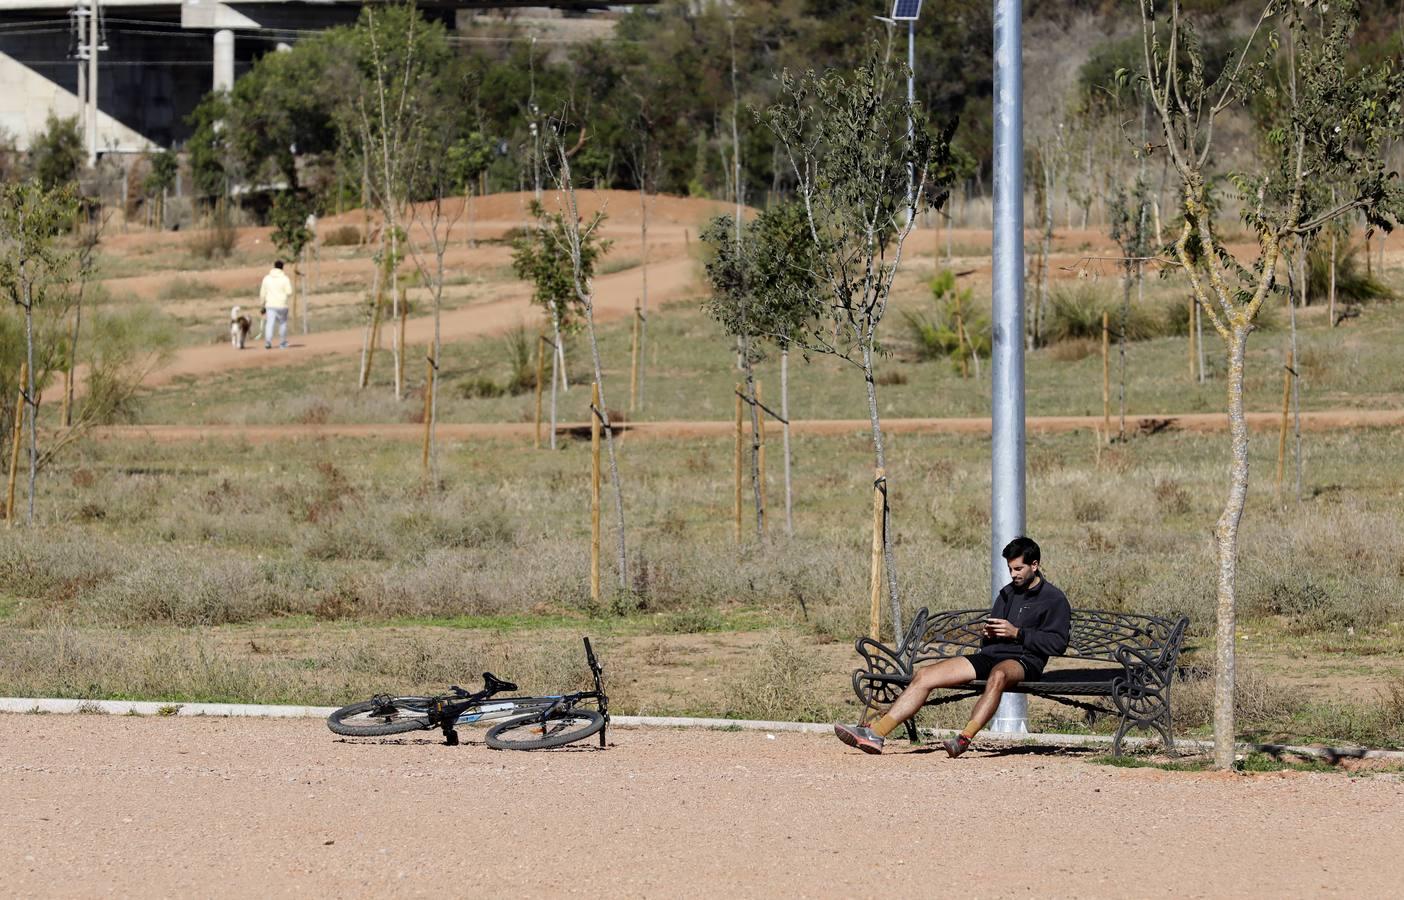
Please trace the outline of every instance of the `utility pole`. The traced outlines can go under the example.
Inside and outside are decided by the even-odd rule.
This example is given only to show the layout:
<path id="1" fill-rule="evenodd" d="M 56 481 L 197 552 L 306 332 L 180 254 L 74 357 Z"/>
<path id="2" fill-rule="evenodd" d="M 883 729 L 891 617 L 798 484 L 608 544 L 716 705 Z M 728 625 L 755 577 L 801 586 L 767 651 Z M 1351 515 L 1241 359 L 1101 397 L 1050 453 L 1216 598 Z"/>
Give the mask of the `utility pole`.
<path id="1" fill-rule="evenodd" d="M 86 119 L 86 91 L 87 75 L 86 70 L 87 48 L 87 26 L 88 12 L 83 0 L 79 1 L 70 13 L 71 21 L 72 50 L 70 57 L 76 61 L 76 94 L 81 115 Z"/>
<path id="2" fill-rule="evenodd" d="M 99 93 L 98 70 L 98 54 L 101 48 L 99 32 L 100 0 L 92 0 L 88 24 L 89 29 L 87 65 L 88 69 L 86 98 L 87 106 L 85 113 L 88 165 L 92 167 L 96 163 L 98 151 L 98 107 L 97 98 Z"/>
<path id="3" fill-rule="evenodd" d="M 1001 551 L 1008 542 L 1025 533 L 1025 438 L 1023 170 L 1022 93 L 1022 0 L 996 0 L 994 14 L 994 154 L 992 388 L 991 601 L 1008 581 L 1008 568 Z M 990 728 L 995 732 L 1026 732 L 1027 694 L 1005 694 Z"/>

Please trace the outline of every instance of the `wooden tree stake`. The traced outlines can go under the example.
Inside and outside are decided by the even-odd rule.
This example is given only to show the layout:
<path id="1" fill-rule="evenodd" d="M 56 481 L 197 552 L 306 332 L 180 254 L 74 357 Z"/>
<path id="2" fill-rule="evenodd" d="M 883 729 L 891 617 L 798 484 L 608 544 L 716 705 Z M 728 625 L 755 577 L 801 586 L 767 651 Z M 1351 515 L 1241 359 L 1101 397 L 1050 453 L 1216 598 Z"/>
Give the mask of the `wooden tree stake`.
<path id="1" fill-rule="evenodd" d="M 766 475 L 766 414 L 763 402 L 762 384 L 758 379 L 755 384 L 755 397 L 757 405 L 757 419 L 759 443 L 758 452 L 758 469 L 760 501 L 762 510 L 768 510 L 768 503 L 766 495 L 767 480 Z"/>
<path id="2" fill-rule="evenodd" d="M 544 375 L 544 363 L 545 349 L 547 340 L 542 332 L 538 338 L 537 353 L 535 389 L 535 449 L 541 449 L 542 443 L 543 385 Z"/>
<path id="3" fill-rule="evenodd" d="M 737 383 L 735 387 L 734 463 L 734 538 L 737 545 L 741 545 L 742 535 L 742 445 L 743 437 L 741 384 Z"/>
<path id="4" fill-rule="evenodd" d="M 1102 351 L 1103 375 L 1104 433 L 1110 436 L 1110 344 L 1109 313 L 1105 310 L 1102 317 Z"/>
<path id="5" fill-rule="evenodd" d="M 640 330 L 642 315 L 640 307 L 636 300 L 632 333 L 629 411 L 636 411 L 639 380 L 639 352 Z"/>
<path id="6" fill-rule="evenodd" d="M 599 407 L 599 399 L 600 395 L 598 382 L 592 383 L 591 414 L 591 444 L 592 462 L 591 485 L 591 526 L 592 530 L 590 584 L 592 606 L 598 607 L 601 594 L 600 561 L 601 557 L 601 425 Z"/>
<path id="7" fill-rule="evenodd" d="M 422 468 L 427 475 L 429 469 L 429 460 L 431 436 L 433 398 L 436 387 L 436 365 L 432 355 L 426 354 L 426 363 L 427 369 L 424 399 L 423 420 L 424 430 L 422 456 Z"/>
<path id="8" fill-rule="evenodd" d="M 875 640 L 880 640 L 883 548 L 883 532 L 886 486 L 884 469 L 878 468 L 875 472 L 873 510 L 873 528 L 870 579 L 870 620 L 869 635 Z"/>
<path id="9" fill-rule="evenodd" d="M 1282 489 L 1284 477 L 1286 444 L 1289 425 L 1289 417 L 1291 390 L 1294 373 L 1294 362 L 1293 353 L 1289 349 L 1284 374 L 1284 384 L 1276 475 L 1276 494 L 1279 504 L 1282 499 Z"/>
<path id="10" fill-rule="evenodd" d="M 17 397 L 8 474 L 7 491 L 5 508 L 6 528 L 13 527 L 17 474 L 22 441 L 23 421 L 25 405 L 25 387 L 28 375 L 27 363 L 22 362 L 20 368 Z"/>

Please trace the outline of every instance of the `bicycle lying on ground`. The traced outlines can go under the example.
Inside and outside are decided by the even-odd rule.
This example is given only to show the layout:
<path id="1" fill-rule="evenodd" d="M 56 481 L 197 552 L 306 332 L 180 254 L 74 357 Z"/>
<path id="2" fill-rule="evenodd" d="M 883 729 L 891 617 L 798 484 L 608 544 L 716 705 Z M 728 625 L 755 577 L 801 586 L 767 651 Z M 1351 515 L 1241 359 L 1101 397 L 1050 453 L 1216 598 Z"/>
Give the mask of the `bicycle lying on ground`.
<path id="1" fill-rule="evenodd" d="M 456 726 L 504 719 L 487 731 L 486 743 L 494 749 L 532 750 L 559 747 L 598 734 L 601 749 L 605 746 L 609 703 L 603 687 L 603 670 L 587 637 L 583 639 L 587 661 L 594 679 L 594 690 L 561 695 L 497 697 L 502 693 L 518 690 L 517 685 L 483 672 L 484 688 L 471 694 L 455 684 L 449 694 L 436 696 L 379 696 L 335 710 L 327 719 L 329 729 L 338 735 L 361 737 L 384 736 L 418 730 L 441 729 L 448 746 L 459 744 Z"/>

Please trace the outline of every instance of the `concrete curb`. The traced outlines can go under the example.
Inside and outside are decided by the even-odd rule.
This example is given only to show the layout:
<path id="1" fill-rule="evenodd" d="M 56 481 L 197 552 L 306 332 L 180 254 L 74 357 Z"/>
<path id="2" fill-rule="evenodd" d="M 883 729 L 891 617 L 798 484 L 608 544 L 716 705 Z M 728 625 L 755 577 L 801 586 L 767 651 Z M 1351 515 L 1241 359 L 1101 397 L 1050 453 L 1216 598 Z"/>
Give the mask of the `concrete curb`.
<path id="1" fill-rule="evenodd" d="M 114 715 L 285 718 L 326 718 L 335 707 L 60 699 L 56 698 L 0 698 L 0 713 L 99 714 Z M 614 715 L 610 724 L 625 727 L 702 729 L 817 734 L 832 734 L 832 726 L 824 723 L 785 722 L 683 717 Z M 1378 759 L 1404 762 L 1404 751 L 1352 747 L 1336 748 L 1316 746 L 1241 743 L 1237 745 L 1238 753 L 1264 753 L 1275 756 L 1290 755 L 1333 761 L 1352 759 Z M 980 737 L 980 743 L 1019 744 L 1070 747 L 1111 747 L 1111 736 L 1051 733 L 1001 734 L 985 732 Z M 1176 749 L 1212 752 L 1212 742 L 1181 739 Z M 1126 737 L 1122 743 L 1129 748 L 1141 748 L 1160 742 L 1148 738 Z M 921 729 L 925 737 L 942 738 L 954 735 L 955 730 Z"/>

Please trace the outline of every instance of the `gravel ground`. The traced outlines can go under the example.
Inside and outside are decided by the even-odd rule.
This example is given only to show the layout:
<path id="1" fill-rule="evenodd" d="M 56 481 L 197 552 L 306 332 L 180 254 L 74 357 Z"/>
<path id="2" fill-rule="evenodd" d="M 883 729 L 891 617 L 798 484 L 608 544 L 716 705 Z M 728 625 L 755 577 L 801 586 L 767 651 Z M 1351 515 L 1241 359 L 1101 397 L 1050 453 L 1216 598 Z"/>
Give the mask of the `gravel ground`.
<path id="1" fill-rule="evenodd" d="M 1404 845 L 1404 785 L 1396 776 L 1284 773 L 1250 776 L 1114 769 L 1028 748 L 980 748 L 957 760 L 922 750 L 867 757 L 824 737 L 790 734 L 614 729 L 610 748 L 521 753 L 491 751 L 470 731 L 457 749 L 422 737 L 344 742 L 315 721 L 0 715 L 0 865 L 6 896 L 251 896 L 413 894 L 463 895 L 808 896 L 948 895 L 969 898 L 1038 895 L 1055 897 L 1386 896 L 1398 891 L 1398 848 Z"/>

